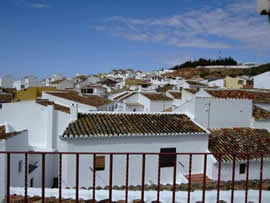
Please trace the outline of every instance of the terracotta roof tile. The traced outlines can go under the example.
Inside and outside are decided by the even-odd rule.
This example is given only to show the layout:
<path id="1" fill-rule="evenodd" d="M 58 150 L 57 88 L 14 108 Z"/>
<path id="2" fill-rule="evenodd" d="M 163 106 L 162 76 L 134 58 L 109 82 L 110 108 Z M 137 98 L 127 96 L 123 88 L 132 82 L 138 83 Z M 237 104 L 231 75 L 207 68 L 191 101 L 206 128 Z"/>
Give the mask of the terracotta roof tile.
<path id="1" fill-rule="evenodd" d="M 54 105 L 54 109 L 60 111 L 67 113 L 70 113 L 70 108 L 57 104 L 54 103 L 54 102 L 46 100 L 36 100 L 36 104 L 37 103 L 44 106 L 53 105 Z"/>
<path id="2" fill-rule="evenodd" d="M 177 92 L 169 91 L 169 95 L 170 94 L 176 99 L 181 99 L 182 95 L 181 92 Z"/>
<path id="3" fill-rule="evenodd" d="M 18 134 L 20 132 L 16 132 L 6 133 L 6 129 L 5 126 L 0 126 L 0 140 L 3 139 L 7 139 L 14 136 Z"/>
<path id="4" fill-rule="evenodd" d="M 139 135 L 147 136 L 148 135 L 153 135 L 168 134 L 172 133 L 176 134 L 187 133 L 205 133 L 205 131 L 193 122 L 190 118 L 183 114 L 171 114 L 165 113 L 159 114 L 125 113 L 93 113 L 89 114 L 79 114 L 78 120 L 71 122 L 62 135 L 69 137 L 75 136 L 100 137 L 108 136 Z"/>
<path id="5" fill-rule="evenodd" d="M 183 90 L 187 91 L 193 94 L 196 94 L 199 90 L 199 88 L 184 88 Z"/>
<path id="6" fill-rule="evenodd" d="M 74 92 L 62 92 L 58 91 L 60 92 L 45 92 L 48 94 L 59 97 L 69 100 L 71 100 L 80 103 L 88 105 L 97 107 L 102 106 L 106 104 L 108 104 L 112 102 L 112 101 L 99 96 L 92 95 L 86 96 L 81 96 Z"/>
<path id="7" fill-rule="evenodd" d="M 253 102 L 262 103 L 270 103 L 270 91 L 266 91 L 244 90 L 211 90 L 207 89 L 206 91 L 211 95 L 217 98 L 226 98 L 245 99 L 249 99 L 255 101 Z"/>
<path id="8" fill-rule="evenodd" d="M 117 100 L 122 98 L 123 97 L 128 96 L 126 95 L 130 94 L 130 92 L 126 92 L 122 94 L 121 94 L 114 98 L 114 100 Z"/>
<path id="9" fill-rule="evenodd" d="M 270 133 L 265 129 L 238 128 L 230 128 L 226 129 L 222 129 L 212 130 L 209 139 L 209 151 L 212 153 L 270 153 Z M 222 157 L 223 161 L 232 161 L 232 155 L 224 155 Z M 236 160 L 246 160 L 246 156 L 243 155 L 241 156 L 237 155 Z M 251 159 L 259 158 L 258 155 L 251 155 Z"/>
<path id="10" fill-rule="evenodd" d="M 141 94 L 151 100 L 160 101 L 170 101 L 173 99 L 169 97 L 162 93 L 141 93 Z"/>
<path id="11" fill-rule="evenodd" d="M 12 94 L 0 94 L 0 103 L 10 103 L 11 102 L 13 98 Z"/>
<path id="12" fill-rule="evenodd" d="M 256 120 L 270 120 L 270 112 L 258 107 L 255 105 L 253 105 L 253 116 L 255 119 Z"/>

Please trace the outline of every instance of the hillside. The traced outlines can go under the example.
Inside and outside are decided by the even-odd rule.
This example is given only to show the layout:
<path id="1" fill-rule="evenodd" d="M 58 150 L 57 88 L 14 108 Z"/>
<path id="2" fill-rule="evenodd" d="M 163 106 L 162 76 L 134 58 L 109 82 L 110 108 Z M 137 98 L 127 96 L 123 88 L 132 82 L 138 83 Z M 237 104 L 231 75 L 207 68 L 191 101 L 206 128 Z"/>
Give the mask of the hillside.
<path id="1" fill-rule="evenodd" d="M 171 73 L 165 75 L 171 77 L 175 77 L 179 76 L 184 78 L 185 79 L 192 79 L 198 78 L 200 77 L 205 79 L 218 78 L 223 78 L 227 76 L 229 76 L 234 77 L 243 75 L 254 76 L 265 72 L 270 71 L 270 63 L 269 63 L 257 67 L 244 69 L 242 68 L 236 69 L 238 68 L 192 68 L 194 67 L 188 68 L 182 68 L 175 71 Z"/>

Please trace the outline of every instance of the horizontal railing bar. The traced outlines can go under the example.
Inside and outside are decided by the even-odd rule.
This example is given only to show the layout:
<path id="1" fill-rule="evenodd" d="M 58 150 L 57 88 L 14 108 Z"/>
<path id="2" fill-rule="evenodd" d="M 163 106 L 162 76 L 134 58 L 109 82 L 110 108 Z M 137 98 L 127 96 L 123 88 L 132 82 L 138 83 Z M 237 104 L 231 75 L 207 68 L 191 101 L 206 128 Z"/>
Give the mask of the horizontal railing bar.
<path id="1" fill-rule="evenodd" d="M 127 155 L 125 154 L 134 155 L 144 155 L 142 154 L 151 155 L 191 155 L 189 154 L 196 155 L 237 155 L 241 156 L 242 155 L 259 155 L 257 156 L 266 155 L 270 155 L 270 152 L 262 153 L 219 153 L 206 153 L 202 152 L 186 153 L 188 152 L 182 153 L 169 153 L 149 152 L 46 152 L 38 151 L 32 152 L 34 151 L 29 152 L 23 151 L 0 151 L 0 154 L 9 154 L 7 153 L 14 154 L 26 154 L 24 153 L 31 154 L 53 154 L 57 155 L 61 154 L 66 155 L 78 155 L 76 154 L 85 155 L 94 155 L 94 154 L 98 155 L 102 154 L 103 155 L 111 155 L 109 154 L 118 155 Z M 258 158 L 259 161 L 260 159 L 260 157 L 256 157 Z"/>

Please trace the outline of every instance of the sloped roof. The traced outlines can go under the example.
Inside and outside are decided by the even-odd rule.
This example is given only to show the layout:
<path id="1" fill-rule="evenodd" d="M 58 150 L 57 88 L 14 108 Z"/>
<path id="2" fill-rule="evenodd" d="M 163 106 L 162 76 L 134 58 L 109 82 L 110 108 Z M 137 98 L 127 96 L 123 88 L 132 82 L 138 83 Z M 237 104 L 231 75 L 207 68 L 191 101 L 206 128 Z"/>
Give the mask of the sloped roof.
<path id="1" fill-rule="evenodd" d="M 195 94 L 200 90 L 197 88 L 184 88 L 183 90 L 187 91 L 193 94 Z"/>
<path id="2" fill-rule="evenodd" d="M 170 94 L 176 99 L 181 99 L 182 95 L 181 92 L 179 92 L 169 91 L 169 95 Z"/>
<path id="3" fill-rule="evenodd" d="M 141 93 L 141 94 L 151 100 L 156 101 L 169 101 L 173 100 L 173 99 L 169 97 L 162 93 Z"/>
<path id="4" fill-rule="evenodd" d="M 55 110 L 61 111 L 66 113 L 70 113 L 70 108 L 66 107 L 62 105 L 56 104 L 54 102 L 46 100 L 36 100 L 36 104 L 37 103 L 43 106 L 53 105 Z"/>
<path id="5" fill-rule="evenodd" d="M 63 134 L 64 137 L 72 137 L 76 136 L 93 137 L 129 136 L 136 135 L 145 136 L 154 135 L 186 134 L 199 133 L 206 133 L 203 129 L 193 122 L 190 118 L 183 114 L 175 114 L 161 113 L 157 114 L 137 113 L 92 113 L 90 114 L 79 114 L 78 118 L 79 119 L 69 124 Z"/>
<path id="6" fill-rule="evenodd" d="M 190 85 L 197 85 L 206 87 L 209 86 L 205 84 L 197 81 L 186 81 L 186 83 L 188 83 Z"/>
<path id="7" fill-rule="evenodd" d="M 270 112 L 263 109 L 255 105 L 253 105 L 253 116 L 255 119 L 256 120 L 270 120 Z"/>
<path id="8" fill-rule="evenodd" d="M 212 130 L 209 136 L 209 151 L 212 153 L 270 153 L 270 133 L 265 129 L 240 128 L 230 128 L 226 129 L 220 129 Z M 223 155 L 222 158 L 223 161 L 230 161 L 233 159 L 232 155 Z M 236 158 L 236 160 L 244 160 L 248 157 L 244 155 L 241 156 L 239 154 Z M 260 155 L 251 154 L 250 159 L 256 159 L 260 157 Z M 217 161 L 219 159 L 216 155 Z"/>
<path id="9" fill-rule="evenodd" d="M 125 96 L 126 96 L 131 92 L 126 92 L 122 94 L 121 94 L 114 98 L 114 100 L 116 100 L 120 99 Z"/>
<path id="10" fill-rule="evenodd" d="M 21 132 L 23 131 L 17 132 L 11 132 L 7 133 L 6 130 L 5 126 L 0 126 L 0 140 L 3 139 L 7 139 L 12 137 L 20 133 Z"/>
<path id="11" fill-rule="evenodd" d="M 227 90 L 214 90 L 206 89 L 207 93 L 217 98 L 226 98 L 245 99 L 249 99 L 255 101 L 253 102 L 262 103 L 270 103 L 270 91 L 249 90 L 231 90 L 233 89 Z"/>
<path id="12" fill-rule="evenodd" d="M 59 92 L 46 92 L 46 93 L 54 96 L 63 98 L 69 100 L 71 100 L 80 103 L 88 105 L 97 107 L 102 106 L 106 104 L 108 104 L 112 102 L 112 101 L 99 96 L 91 95 L 85 96 L 81 96 L 74 92 L 63 92 L 57 91 Z"/>
<path id="13" fill-rule="evenodd" d="M 0 103 L 10 103 L 11 102 L 13 98 L 12 94 L 0 94 Z"/>

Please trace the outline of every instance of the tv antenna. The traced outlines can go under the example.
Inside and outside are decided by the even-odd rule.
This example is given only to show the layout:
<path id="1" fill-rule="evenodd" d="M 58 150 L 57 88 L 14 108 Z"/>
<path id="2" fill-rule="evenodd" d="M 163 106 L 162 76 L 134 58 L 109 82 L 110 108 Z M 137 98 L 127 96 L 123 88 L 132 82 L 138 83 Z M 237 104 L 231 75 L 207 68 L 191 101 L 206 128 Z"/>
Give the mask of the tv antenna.
<path id="1" fill-rule="evenodd" d="M 257 12 L 261 15 L 266 15 L 268 16 L 268 20 L 270 24 L 270 0 L 257 0 Z"/>

